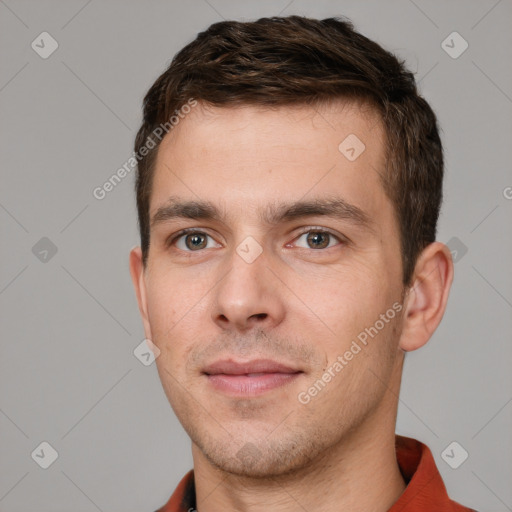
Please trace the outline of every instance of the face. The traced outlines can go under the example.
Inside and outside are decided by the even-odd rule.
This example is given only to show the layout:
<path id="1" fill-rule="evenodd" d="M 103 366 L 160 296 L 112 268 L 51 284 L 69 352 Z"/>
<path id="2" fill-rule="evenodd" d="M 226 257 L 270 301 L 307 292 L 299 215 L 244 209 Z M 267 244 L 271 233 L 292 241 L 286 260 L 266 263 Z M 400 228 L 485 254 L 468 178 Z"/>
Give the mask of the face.
<path id="1" fill-rule="evenodd" d="M 402 274 L 398 228 L 392 204 L 385 194 L 379 177 L 384 171 L 384 131 L 380 120 L 368 106 L 340 101 L 329 106 L 264 108 L 246 107 L 205 109 L 200 103 L 167 135 L 159 148 L 150 203 L 151 227 L 147 269 L 140 267 L 140 251 L 133 254 L 132 269 L 147 336 L 161 352 L 155 361 L 166 394 L 176 414 L 192 440 L 194 457 L 201 457 L 220 469 L 246 476 L 276 475 L 300 469 L 347 439 L 350 433 L 375 418 L 396 369 L 401 322 Z"/>

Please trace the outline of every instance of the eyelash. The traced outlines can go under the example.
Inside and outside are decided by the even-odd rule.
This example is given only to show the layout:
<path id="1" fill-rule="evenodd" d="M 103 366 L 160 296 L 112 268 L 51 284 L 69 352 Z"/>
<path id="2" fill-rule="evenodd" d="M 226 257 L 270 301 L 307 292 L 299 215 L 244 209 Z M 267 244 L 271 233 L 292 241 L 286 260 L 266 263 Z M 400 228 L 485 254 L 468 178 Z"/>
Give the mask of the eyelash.
<path id="1" fill-rule="evenodd" d="M 304 228 L 301 232 L 300 231 L 294 239 L 295 240 L 299 238 L 304 234 L 311 232 L 319 233 L 323 233 L 327 234 L 336 239 L 342 244 L 346 244 L 349 242 L 348 239 L 344 238 L 325 228 L 312 226 Z M 212 237 L 208 233 L 197 228 L 186 228 L 173 235 L 165 244 L 167 248 L 168 248 L 185 235 L 190 234 L 201 234 Z M 311 250 L 318 251 L 324 251 L 333 247 L 326 247 L 328 248 L 317 250 L 313 249 Z M 199 251 L 184 251 L 187 252 L 201 252 Z"/>

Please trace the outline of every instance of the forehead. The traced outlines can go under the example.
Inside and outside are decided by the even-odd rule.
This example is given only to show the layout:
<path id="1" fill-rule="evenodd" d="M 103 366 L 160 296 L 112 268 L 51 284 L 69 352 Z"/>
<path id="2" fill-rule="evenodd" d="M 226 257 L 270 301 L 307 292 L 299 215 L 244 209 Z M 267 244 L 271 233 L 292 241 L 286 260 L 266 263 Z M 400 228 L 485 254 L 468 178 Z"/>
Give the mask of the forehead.
<path id="1" fill-rule="evenodd" d="M 336 195 L 365 211 L 370 217 L 382 214 L 385 207 L 389 209 L 379 176 L 384 170 L 384 129 L 379 115 L 369 106 L 359 102 L 338 101 L 314 106 L 299 105 L 270 108 L 252 106 L 228 107 L 207 107 L 199 103 L 167 134 L 160 145 L 157 156 L 150 205 L 150 217 L 172 196 L 190 200 L 207 200 L 215 203 L 238 218 L 240 214 L 247 215 L 249 210 L 256 212 L 266 204 L 278 200 L 291 202 L 301 199 Z"/>

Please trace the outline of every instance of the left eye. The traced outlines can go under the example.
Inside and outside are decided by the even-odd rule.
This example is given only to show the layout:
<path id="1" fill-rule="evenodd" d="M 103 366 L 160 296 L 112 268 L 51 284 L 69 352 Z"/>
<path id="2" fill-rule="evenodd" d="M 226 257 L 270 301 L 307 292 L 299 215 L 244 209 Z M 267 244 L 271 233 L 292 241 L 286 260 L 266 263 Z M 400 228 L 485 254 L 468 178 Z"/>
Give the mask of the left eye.
<path id="1" fill-rule="evenodd" d="M 323 249 L 331 247 L 337 244 L 333 243 L 329 243 L 335 241 L 336 239 L 339 243 L 341 240 L 333 234 L 329 232 L 321 230 L 311 230 L 304 233 L 297 238 L 297 242 L 304 238 L 307 245 L 302 247 L 306 248 L 317 249 Z"/>

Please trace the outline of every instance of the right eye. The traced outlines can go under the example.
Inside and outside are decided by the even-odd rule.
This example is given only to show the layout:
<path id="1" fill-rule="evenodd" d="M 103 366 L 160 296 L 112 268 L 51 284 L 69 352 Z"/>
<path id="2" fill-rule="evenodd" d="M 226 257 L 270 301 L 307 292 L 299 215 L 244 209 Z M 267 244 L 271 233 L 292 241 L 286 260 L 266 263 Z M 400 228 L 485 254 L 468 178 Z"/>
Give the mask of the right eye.
<path id="1" fill-rule="evenodd" d="M 171 241 L 169 245 L 174 244 L 177 248 L 186 252 L 196 252 L 201 249 L 206 249 L 218 246 L 213 240 L 211 236 L 204 232 L 193 229 L 186 230 L 183 230 L 176 235 Z M 212 240 L 214 243 L 209 243 L 208 239 Z"/>

